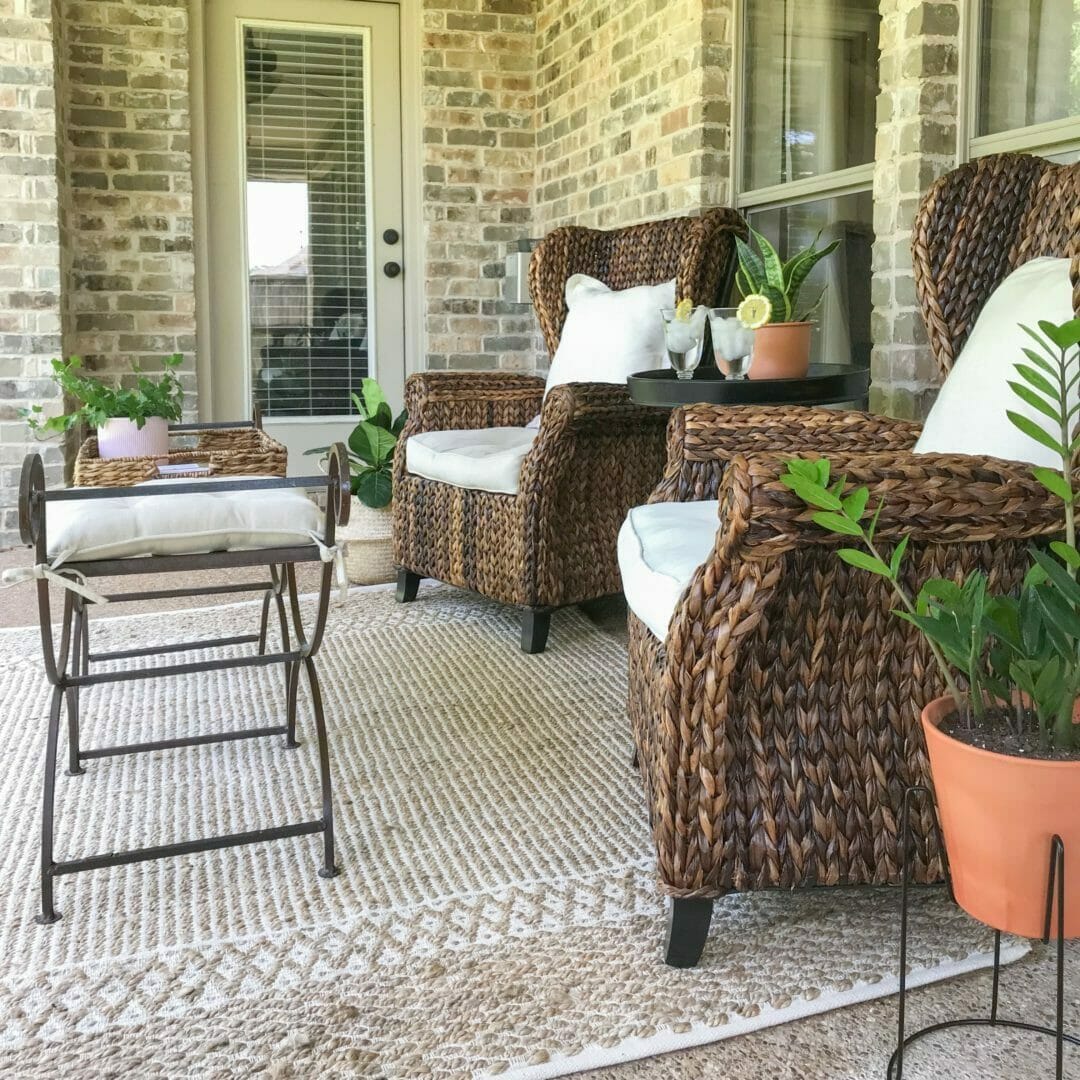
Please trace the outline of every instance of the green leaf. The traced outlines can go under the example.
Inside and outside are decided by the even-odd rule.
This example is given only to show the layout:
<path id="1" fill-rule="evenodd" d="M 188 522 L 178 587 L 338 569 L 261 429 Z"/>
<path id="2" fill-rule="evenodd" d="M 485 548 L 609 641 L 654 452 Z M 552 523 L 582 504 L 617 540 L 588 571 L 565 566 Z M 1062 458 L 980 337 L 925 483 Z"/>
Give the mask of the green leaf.
<path id="1" fill-rule="evenodd" d="M 371 468 L 360 474 L 354 485 L 355 493 L 362 503 L 372 508 L 377 509 L 389 505 L 392 499 L 392 476 L 391 469 L 387 466 Z"/>
<path id="2" fill-rule="evenodd" d="M 817 482 L 809 480 L 798 474 L 789 473 L 780 478 L 782 483 L 791 490 L 801 499 L 810 506 L 825 510 L 838 511 L 842 510 L 842 503 L 838 498 Z"/>
<path id="3" fill-rule="evenodd" d="M 1059 557 L 1063 563 L 1074 568 L 1080 568 L 1080 552 L 1074 547 L 1062 541 L 1052 541 L 1049 548 Z"/>
<path id="4" fill-rule="evenodd" d="M 1031 385 L 1055 402 L 1059 402 L 1060 391 L 1058 386 L 1052 383 L 1045 377 L 1033 368 L 1021 363 L 1014 364 L 1014 370 Z"/>
<path id="5" fill-rule="evenodd" d="M 812 519 L 820 528 L 843 535 L 861 537 L 862 531 L 859 525 L 841 514 L 825 511 L 820 511 L 812 514 Z"/>
<path id="6" fill-rule="evenodd" d="M 1011 410 L 1007 410 L 1007 415 L 1014 426 L 1034 441 L 1051 450 L 1063 458 L 1066 454 L 1066 450 L 1058 441 L 1030 418 Z"/>
<path id="7" fill-rule="evenodd" d="M 1060 413 L 1054 406 L 1028 387 L 1014 381 L 1009 381 L 1008 384 L 1014 394 L 1038 412 L 1052 420 L 1059 426 L 1063 420 Z"/>
<path id="8" fill-rule="evenodd" d="M 1034 350 L 1026 346 L 1022 350 L 1029 360 L 1052 377 L 1056 379 L 1060 378 L 1060 369 Z"/>
<path id="9" fill-rule="evenodd" d="M 767 277 L 763 260 L 740 238 L 736 236 L 736 246 L 740 265 L 751 293 L 759 293 L 767 283 Z"/>
<path id="10" fill-rule="evenodd" d="M 385 404 L 389 412 L 389 405 L 382 389 L 377 380 L 366 376 L 362 381 L 361 388 L 361 395 L 367 411 L 368 418 L 379 411 L 381 405 Z"/>
<path id="11" fill-rule="evenodd" d="M 855 567 L 887 578 L 892 576 L 892 571 L 888 565 L 868 553 L 856 549 L 842 548 L 837 551 L 838 557 L 846 563 Z"/>
<path id="12" fill-rule="evenodd" d="M 781 294 L 785 294 L 785 283 L 783 265 L 775 249 L 764 235 L 752 229 L 750 229 L 751 236 L 760 251 L 765 272 L 765 281 Z"/>
<path id="13" fill-rule="evenodd" d="M 1037 467 L 1032 470 L 1032 474 L 1046 489 L 1066 503 L 1072 503 L 1074 496 L 1071 486 L 1059 471 L 1043 467 Z"/>
<path id="14" fill-rule="evenodd" d="M 911 535 L 905 535 L 894 549 L 890 561 L 890 569 L 891 573 L 894 578 L 898 577 L 903 558 Z"/>
<path id="15" fill-rule="evenodd" d="M 1066 350 L 1080 344 L 1080 338 L 1076 332 L 1076 326 L 1079 321 L 1075 319 L 1062 324 L 1057 324 L 1047 320 L 1040 320 L 1038 326 L 1041 332 L 1055 345 L 1061 350 Z"/>
<path id="16" fill-rule="evenodd" d="M 842 502 L 845 514 L 850 518 L 856 521 L 860 521 L 864 515 L 869 496 L 869 489 L 864 486 L 852 491 Z"/>
<path id="17" fill-rule="evenodd" d="M 392 457 L 397 441 L 390 432 L 366 421 L 362 421 L 353 430 L 348 439 L 349 448 L 371 466 L 380 466 Z"/>

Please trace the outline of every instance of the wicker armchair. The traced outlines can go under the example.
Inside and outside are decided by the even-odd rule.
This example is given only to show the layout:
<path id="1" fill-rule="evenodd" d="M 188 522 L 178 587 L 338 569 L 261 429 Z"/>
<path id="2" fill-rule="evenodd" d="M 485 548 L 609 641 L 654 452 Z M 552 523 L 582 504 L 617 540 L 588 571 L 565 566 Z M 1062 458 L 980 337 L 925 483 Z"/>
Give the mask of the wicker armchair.
<path id="1" fill-rule="evenodd" d="M 557 607 L 618 592 L 621 586 L 615 550 L 617 531 L 629 507 L 644 500 L 663 474 L 666 412 L 633 405 L 624 386 L 583 382 L 556 387 L 543 402 L 543 378 L 502 372 L 427 372 L 408 379 L 405 402 L 409 417 L 395 459 L 394 540 L 401 602 L 414 599 L 420 578 L 434 578 L 523 608 L 522 649 L 538 653 L 545 647 L 551 612 Z M 607 232 L 577 227 L 557 228 L 540 243 L 530 265 L 530 290 L 547 346 L 553 356 L 566 318 L 565 283 L 573 273 L 588 273 L 616 289 L 677 279 L 677 293 L 707 303 L 718 297 L 728 283 L 734 260 L 734 235 L 746 230 L 735 211 L 714 208 L 697 218 L 677 218 Z M 540 433 L 523 461 L 518 494 L 511 495 L 460 487 L 411 474 L 406 467 L 406 440 L 420 432 L 523 426 L 541 411 Z"/>
<path id="2" fill-rule="evenodd" d="M 671 420 L 667 471 L 650 502 L 720 500 L 715 547 L 681 597 L 663 642 L 632 614 L 629 709 L 658 857 L 661 886 L 673 899 L 666 960 L 677 967 L 696 964 L 705 942 L 714 898 L 733 890 L 897 882 L 899 812 L 905 787 L 928 781 L 918 713 L 943 688 L 922 637 L 890 613 L 894 600 L 884 581 L 845 565 L 835 555 L 838 538 L 816 529 L 806 508 L 778 481 L 789 456 L 826 455 L 853 483 L 870 485 L 872 504 L 885 500 L 878 535 L 889 546 L 911 533 L 906 570 L 912 588 L 930 575 L 959 576 L 981 568 L 997 589 L 1016 586 L 1027 567 L 1029 541 L 1060 528 L 1060 513 L 1024 465 L 990 458 L 911 454 L 919 425 L 864 413 L 798 408 L 686 408 Z M 1080 166 L 1061 167 L 1036 158 L 1004 155 L 964 166 L 935 183 L 920 207 L 914 237 L 915 281 L 935 357 L 947 373 L 983 304 L 1011 269 L 1037 255 L 1071 256 L 1080 300 Z M 944 868 L 928 810 L 915 818 L 917 881 L 940 880 Z"/>

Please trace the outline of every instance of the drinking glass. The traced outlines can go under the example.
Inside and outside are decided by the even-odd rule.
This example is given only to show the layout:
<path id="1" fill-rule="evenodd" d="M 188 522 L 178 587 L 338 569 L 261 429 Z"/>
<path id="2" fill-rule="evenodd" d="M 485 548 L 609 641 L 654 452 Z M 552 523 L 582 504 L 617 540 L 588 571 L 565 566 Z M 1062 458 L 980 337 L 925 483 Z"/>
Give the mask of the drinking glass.
<path id="1" fill-rule="evenodd" d="M 737 308 L 714 308 L 709 311 L 709 319 L 714 355 L 717 367 L 729 378 L 736 380 L 746 379 L 750 367 L 754 337 L 754 331 L 746 328 L 736 316 Z"/>
<path id="2" fill-rule="evenodd" d="M 665 345 L 670 363 L 679 380 L 690 380 L 700 362 L 703 349 L 707 310 L 703 307 L 696 307 L 688 320 L 677 319 L 675 309 L 661 309 L 664 322 Z"/>

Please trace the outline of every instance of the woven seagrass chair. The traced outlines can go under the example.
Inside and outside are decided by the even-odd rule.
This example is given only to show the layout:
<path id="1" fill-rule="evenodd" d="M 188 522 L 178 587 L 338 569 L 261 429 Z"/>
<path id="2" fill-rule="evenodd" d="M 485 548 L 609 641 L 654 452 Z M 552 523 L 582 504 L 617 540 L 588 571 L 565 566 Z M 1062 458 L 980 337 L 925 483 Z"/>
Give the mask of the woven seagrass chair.
<path id="1" fill-rule="evenodd" d="M 899 879 L 898 831 L 903 794 L 908 785 L 928 783 L 919 719 L 920 707 L 944 691 L 928 649 L 916 631 L 890 613 L 894 600 L 884 580 L 842 564 L 834 552 L 841 540 L 811 524 L 808 510 L 778 481 L 790 456 L 825 455 L 851 483 L 870 486 L 872 506 L 884 501 L 878 536 L 888 549 L 910 532 L 906 571 L 911 589 L 933 574 L 953 578 L 981 568 L 997 589 L 1018 585 L 1029 562 L 1028 543 L 1059 528 L 1060 512 L 1023 464 L 983 457 L 911 453 L 920 425 L 859 412 L 801 408 L 714 408 L 697 405 L 672 417 L 666 473 L 650 503 L 719 501 L 714 545 L 677 601 L 663 641 L 631 613 L 629 711 L 649 808 L 662 888 L 672 899 L 666 962 L 689 967 L 700 959 L 715 899 L 730 891 L 822 885 L 887 884 Z M 1073 258 L 1074 306 L 1080 305 L 1080 166 L 1060 166 L 1035 158 L 1004 154 L 963 166 L 934 184 L 918 212 L 913 243 L 916 286 L 932 350 L 947 375 L 984 302 L 1011 270 L 1040 255 Z M 929 806 L 914 815 L 914 880 L 940 881 L 944 868 Z"/>
<path id="2" fill-rule="evenodd" d="M 666 412 L 631 404 L 625 385 L 585 382 L 556 386 L 544 400 L 544 378 L 504 372 L 430 372 L 411 376 L 404 396 L 409 419 L 398 445 L 394 474 L 394 548 L 399 569 L 398 600 L 413 601 L 421 578 L 434 578 L 524 609 L 521 647 L 530 654 L 544 650 L 553 609 L 619 592 L 621 587 L 615 547 L 618 529 L 629 507 L 644 500 L 663 472 Z M 535 250 L 530 267 L 530 290 L 548 350 L 554 355 L 567 314 L 564 286 L 572 274 L 587 273 L 617 290 L 676 279 L 676 293 L 706 303 L 716 302 L 729 283 L 734 263 L 734 235 L 745 235 L 745 225 L 734 211 L 720 208 L 696 218 L 678 218 L 609 231 L 566 226 L 552 231 Z M 522 463 L 517 494 L 479 490 L 423 478 L 406 469 L 406 442 L 417 433 L 487 428 L 521 428 L 540 412 L 540 431 Z"/>

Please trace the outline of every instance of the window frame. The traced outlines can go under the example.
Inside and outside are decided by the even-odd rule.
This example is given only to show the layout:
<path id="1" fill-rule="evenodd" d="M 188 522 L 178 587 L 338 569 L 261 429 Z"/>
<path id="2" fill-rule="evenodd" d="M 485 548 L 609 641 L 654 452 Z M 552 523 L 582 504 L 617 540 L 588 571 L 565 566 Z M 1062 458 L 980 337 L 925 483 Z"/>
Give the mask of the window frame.
<path id="1" fill-rule="evenodd" d="M 746 32 L 747 0 L 733 0 L 733 48 L 734 58 L 731 100 L 732 106 L 731 161 L 730 179 L 733 207 L 741 212 L 777 209 L 849 195 L 872 192 L 875 165 L 874 161 L 809 177 L 756 188 L 743 188 L 743 154 L 745 142 Z"/>
<path id="2" fill-rule="evenodd" d="M 1058 120 L 1029 125 L 983 136 L 977 135 L 981 43 L 984 0 L 973 0 L 962 6 L 962 20 L 960 32 L 960 71 L 958 113 L 960 160 L 968 161 L 992 154 L 1007 152 L 1025 152 L 1043 156 L 1080 152 L 1080 114 Z"/>

